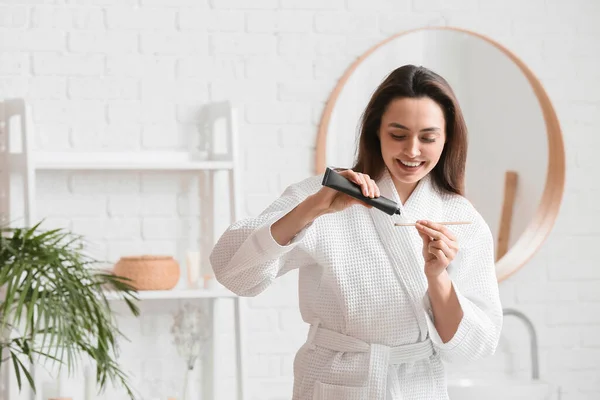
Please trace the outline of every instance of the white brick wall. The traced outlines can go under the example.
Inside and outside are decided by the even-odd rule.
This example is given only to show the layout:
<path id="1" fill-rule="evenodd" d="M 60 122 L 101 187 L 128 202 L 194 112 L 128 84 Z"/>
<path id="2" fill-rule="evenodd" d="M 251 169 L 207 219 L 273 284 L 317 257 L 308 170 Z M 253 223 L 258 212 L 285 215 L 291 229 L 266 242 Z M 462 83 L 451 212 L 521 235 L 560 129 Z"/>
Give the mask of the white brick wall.
<path id="1" fill-rule="evenodd" d="M 66 3 L 43 1 L 4 2 L 0 7 L 0 92 L 3 97 L 24 96 L 32 107 L 38 147 L 49 149 L 134 149 L 177 148 L 185 145 L 183 133 L 192 128 L 194 111 L 204 102 L 231 99 L 239 103 L 245 190 L 245 214 L 257 214 L 288 185 L 312 173 L 317 123 L 328 94 L 349 64 L 377 41 L 401 30 L 430 25 L 459 26 L 487 34 L 518 54 L 542 80 L 555 104 L 565 136 L 568 164 L 567 185 L 561 214 L 554 230 L 539 253 L 521 271 L 501 286 L 504 304 L 522 310 L 532 318 L 540 335 L 542 378 L 561 386 L 563 400 L 600 399 L 600 271 L 593 255 L 600 231 L 600 210 L 594 197 L 600 192 L 596 155 L 600 122 L 600 55 L 598 51 L 600 4 L 597 0 L 531 0 L 527 1 L 457 0 L 252 0 L 87 0 Z M 120 255 L 147 251 L 172 253 L 179 249 L 175 239 L 184 235 L 181 209 L 183 181 L 172 174 L 75 174 L 48 172 L 41 175 L 38 204 L 40 216 L 47 216 L 49 224 L 69 227 L 93 239 L 100 257 L 115 261 Z M 257 298 L 249 299 L 249 399 L 269 400 L 290 398 L 293 355 L 307 332 L 297 313 L 295 273 L 291 273 Z M 169 343 L 168 328 L 175 304 L 147 303 L 141 320 L 121 320 L 132 342 L 123 346 L 123 361 L 146 397 L 160 393 L 163 399 L 176 390 L 181 371 L 172 347 L 157 353 L 156 345 Z M 503 374 L 528 375 L 527 342 L 519 322 L 507 319 L 505 334 L 498 356 L 470 369 L 484 375 Z M 221 386 L 232 394 L 231 371 L 225 371 Z M 108 391 L 103 398 L 120 399 L 119 393 Z M 230 328 L 230 319 L 219 323 Z"/>

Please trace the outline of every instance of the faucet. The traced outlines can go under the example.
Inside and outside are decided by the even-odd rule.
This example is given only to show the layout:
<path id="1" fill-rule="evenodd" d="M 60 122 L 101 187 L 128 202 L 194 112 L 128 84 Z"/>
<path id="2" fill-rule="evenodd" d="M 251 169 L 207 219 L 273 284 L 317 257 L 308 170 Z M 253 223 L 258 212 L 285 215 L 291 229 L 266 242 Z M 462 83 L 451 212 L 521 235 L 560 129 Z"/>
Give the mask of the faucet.
<path id="1" fill-rule="evenodd" d="M 539 367 L 538 346 L 537 337 L 535 329 L 533 324 L 527 316 L 521 312 L 517 310 L 509 308 L 505 308 L 503 311 L 503 315 L 510 315 L 514 316 L 523 321 L 527 328 L 530 336 L 531 363 L 532 369 L 532 380 L 539 380 Z"/>

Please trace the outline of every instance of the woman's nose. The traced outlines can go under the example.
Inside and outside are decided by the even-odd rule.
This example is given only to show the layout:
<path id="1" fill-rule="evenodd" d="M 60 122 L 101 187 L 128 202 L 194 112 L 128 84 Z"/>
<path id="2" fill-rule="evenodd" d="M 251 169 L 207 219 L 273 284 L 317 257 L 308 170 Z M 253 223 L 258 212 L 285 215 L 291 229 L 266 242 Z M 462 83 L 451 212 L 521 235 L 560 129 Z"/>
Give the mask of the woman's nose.
<path id="1" fill-rule="evenodd" d="M 414 158 L 420 155 L 420 151 L 419 142 L 416 140 L 411 140 L 406 143 L 405 151 L 404 152 L 406 156 L 410 158 Z"/>

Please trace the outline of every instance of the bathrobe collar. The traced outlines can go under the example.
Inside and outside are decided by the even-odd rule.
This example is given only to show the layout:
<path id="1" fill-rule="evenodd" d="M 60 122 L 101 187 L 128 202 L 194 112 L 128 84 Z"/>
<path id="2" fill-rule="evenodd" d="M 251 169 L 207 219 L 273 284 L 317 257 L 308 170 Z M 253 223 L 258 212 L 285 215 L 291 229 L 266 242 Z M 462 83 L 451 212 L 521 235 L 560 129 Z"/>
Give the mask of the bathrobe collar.
<path id="1" fill-rule="evenodd" d="M 423 312 L 422 301 L 427 289 L 427 283 L 424 271 L 424 260 L 422 254 L 422 241 L 415 227 L 395 227 L 394 222 L 401 220 L 407 220 L 413 222 L 419 219 L 435 219 L 437 214 L 441 214 L 441 207 L 434 207 L 437 205 L 441 206 L 441 201 L 433 187 L 429 175 L 421 179 L 406 202 L 402 204 L 388 169 L 377 182 L 381 195 L 398 202 L 401 212 L 401 216 L 391 216 L 375 208 L 369 210 L 379 236 L 385 247 L 388 256 L 395 271 L 396 277 L 403 286 L 410 297 L 421 332 L 421 341 L 427 337 L 427 325 L 426 318 Z"/>

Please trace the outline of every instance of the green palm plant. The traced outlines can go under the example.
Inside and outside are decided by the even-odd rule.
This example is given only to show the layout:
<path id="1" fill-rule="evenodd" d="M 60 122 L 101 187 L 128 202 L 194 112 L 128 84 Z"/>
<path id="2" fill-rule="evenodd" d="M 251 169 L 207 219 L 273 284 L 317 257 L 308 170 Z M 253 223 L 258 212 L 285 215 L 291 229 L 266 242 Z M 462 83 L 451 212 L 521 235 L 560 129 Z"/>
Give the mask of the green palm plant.
<path id="1" fill-rule="evenodd" d="M 50 361 L 68 369 L 69 374 L 83 357 L 90 357 L 96 364 L 96 378 L 100 391 L 104 390 L 108 381 L 123 386 L 131 399 L 135 398 L 126 374 L 121 370 L 117 362 L 118 352 L 117 342 L 119 337 L 124 337 L 117 327 L 115 318 L 110 309 L 107 289 L 118 293 L 126 303 L 133 315 L 138 316 L 139 310 L 135 303 L 137 292 L 122 278 L 93 267 L 98 262 L 86 253 L 83 238 L 64 229 L 42 231 L 39 223 L 31 228 L 11 228 L 0 225 L 0 335 L 0 369 L 7 363 L 12 362 L 20 391 L 24 376 L 32 389 L 36 390 L 28 365 Z"/>

